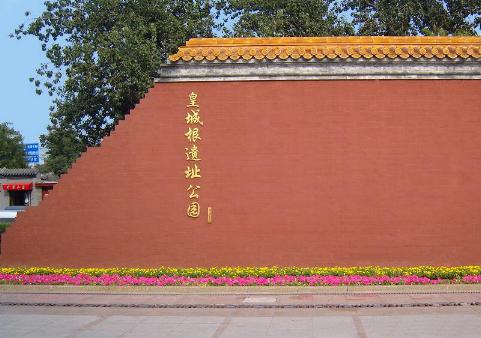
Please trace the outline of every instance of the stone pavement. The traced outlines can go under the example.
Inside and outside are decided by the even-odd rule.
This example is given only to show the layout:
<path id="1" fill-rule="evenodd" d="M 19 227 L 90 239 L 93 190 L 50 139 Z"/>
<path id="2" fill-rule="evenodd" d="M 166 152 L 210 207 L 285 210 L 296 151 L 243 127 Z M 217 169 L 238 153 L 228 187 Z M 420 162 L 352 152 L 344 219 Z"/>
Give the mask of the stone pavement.
<path id="1" fill-rule="evenodd" d="M 0 289 L 0 337 L 236 337 L 481 337 L 481 305 L 469 305 L 481 303 L 481 286 L 423 287 L 371 287 L 347 292 L 344 288 L 327 287 L 311 288 L 306 287 L 288 288 L 178 288 L 167 289 L 84 287 L 48 287 L 10 286 L 2 285 Z M 328 307 L 311 308 L 315 304 Z M 199 308 L 188 308 L 195 305 Z"/>

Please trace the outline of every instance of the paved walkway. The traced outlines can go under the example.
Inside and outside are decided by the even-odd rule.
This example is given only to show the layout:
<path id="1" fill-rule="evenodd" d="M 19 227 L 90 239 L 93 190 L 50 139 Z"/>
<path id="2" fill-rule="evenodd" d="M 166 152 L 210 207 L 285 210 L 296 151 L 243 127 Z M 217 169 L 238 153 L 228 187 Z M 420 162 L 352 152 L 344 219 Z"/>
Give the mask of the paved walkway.
<path id="1" fill-rule="evenodd" d="M 240 294 L 244 293 L 255 294 L 305 294 L 336 293 L 340 294 L 347 293 L 420 293 L 447 292 L 481 292 L 481 285 L 477 284 L 448 284 L 426 285 L 395 285 L 351 286 L 314 286 L 310 287 L 302 286 L 221 286 L 165 286 L 161 287 L 151 286 L 82 286 L 60 285 L 53 286 L 41 285 L 0 285 L 0 293 L 13 292 L 32 292 L 79 293 L 85 292 L 92 293 L 143 294 L 141 293 L 156 294 Z"/>
<path id="2" fill-rule="evenodd" d="M 435 287 L 383 287 L 349 291 L 337 288 L 298 288 L 294 289 L 278 288 L 252 288 L 247 290 L 240 288 L 180 288 L 168 290 L 137 288 L 125 289 L 89 287 L 47 287 L 5 286 L 0 287 L 0 337 L 190 337 L 194 338 L 211 337 L 481 337 L 481 305 L 470 305 L 481 301 L 481 288 L 477 286 L 459 286 L 441 290 Z M 309 308 L 316 305 L 328 305 L 328 307 Z M 187 308 L 197 304 L 200 308 Z"/>
<path id="3" fill-rule="evenodd" d="M 381 286 L 359 287 L 348 289 L 341 287 L 231 287 L 224 288 L 214 287 L 172 287 L 168 288 L 160 287 L 123 287 L 77 286 L 29 286 L 1 285 L 0 290 L 0 304 L 6 305 L 67 306 L 80 306 L 85 307 L 92 306 L 113 307 L 176 308 L 194 307 L 198 308 L 255 307 L 274 308 L 291 307 L 295 308 L 324 307 L 380 307 L 401 306 L 406 307 L 429 306 L 458 306 L 481 305 L 481 285 L 406 286 Z"/>

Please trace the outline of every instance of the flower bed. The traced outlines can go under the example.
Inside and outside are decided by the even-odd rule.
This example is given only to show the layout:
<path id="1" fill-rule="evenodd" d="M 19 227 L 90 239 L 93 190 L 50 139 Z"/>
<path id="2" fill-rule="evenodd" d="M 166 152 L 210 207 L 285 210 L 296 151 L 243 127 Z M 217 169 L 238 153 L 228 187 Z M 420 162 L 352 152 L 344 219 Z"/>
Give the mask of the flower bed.
<path id="1" fill-rule="evenodd" d="M 73 269 L 67 268 L 0 268 L 0 284 L 43 285 L 139 285 L 153 286 L 198 285 L 257 286 L 300 285 L 312 286 L 321 285 L 333 286 L 340 285 L 428 285 L 444 283 L 481 283 L 481 266 L 441 267 L 421 266 L 419 267 L 322 267 L 307 268 L 291 267 L 243 267 L 201 268 L 171 268 L 163 267 L 155 269 L 115 268 L 106 268 L 102 269 L 94 268 Z"/>
<path id="2" fill-rule="evenodd" d="M 481 275 L 464 276 L 460 279 L 453 280 L 449 279 L 431 279 L 426 277 L 412 276 L 388 277 L 390 276 L 374 276 L 374 277 L 354 275 L 350 276 L 290 276 L 286 275 L 266 278 L 262 277 L 194 277 L 176 276 L 142 277 L 111 275 L 92 276 L 84 274 L 79 274 L 74 276 L 62 274 L 38 275 L 33 274 L 29 275 L 23 274 L 0 274 L 0 283 L 10 284 L 33 285 L 101 285 L 106 286 L 113 285 L 120 286 L 124 285 L 145 286 L 176 286 L 180 285 L 187 286 L 192 285 L 231 286 L 275 286 L 294 285 L 317 286 L 362 285 L 430 285 L 444 283 L 481 283 Z"/>
<path id="3" fill-rule="evenodd" d="M 133 268 L 65 268 L 33 267 L 27 268 L 23 267 L 7 268 L 9 267 L 0 268 L 0 274 L 50 275 L 54 274 L 74 276 L 81 274 L 92 276 L 111 275 L 142 277 L 176 276 L 193 277 L 204 277 L 208 276 L 215 277 L 263 277 L 268 278 L 276 276 L 369 276 L 369 277 L 380 276 L 396 277 L 403 276 L 411 276 L 426 277 L 432 279 L 455 279 L 470 275 L 481 275 L 481 266 L 436 267 L 432 266 L 402 267 L 382 267 L 376 266 L 352 267 L 274 267 L 223 267 L 201 268 L 178 268 L 162 267 L 149 269 Z"/>

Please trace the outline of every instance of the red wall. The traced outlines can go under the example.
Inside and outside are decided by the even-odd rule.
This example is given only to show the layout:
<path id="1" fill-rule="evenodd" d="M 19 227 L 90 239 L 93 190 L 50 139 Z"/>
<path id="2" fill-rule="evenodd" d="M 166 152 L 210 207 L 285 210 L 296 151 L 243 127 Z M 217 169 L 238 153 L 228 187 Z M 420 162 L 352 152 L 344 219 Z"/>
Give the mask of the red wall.
<path id="1" fill-rule="evenodd" d="M 99 148 L 89 149 L 39 207 L 30 209 L 3 235 L 0 265 L 17 265 L 88 267 L 133 266 L 296 265 L 300 266 L 347 265 L 452 265 L 481 263 L 481 81 L 425 80 L 350 81 L 294 81 L 183 83 L 157 84 L 131 114 Z M 183 175 L 187 162 L 184 154 L 186 125 L 184 119 L 190 91 L 197 91 L 203 121 L 201 149 L 201 217 L 193 220 L 186 215 L 188 181 Z M 213 207 L 213 224 L 207 224 L 207 206 Z"/>

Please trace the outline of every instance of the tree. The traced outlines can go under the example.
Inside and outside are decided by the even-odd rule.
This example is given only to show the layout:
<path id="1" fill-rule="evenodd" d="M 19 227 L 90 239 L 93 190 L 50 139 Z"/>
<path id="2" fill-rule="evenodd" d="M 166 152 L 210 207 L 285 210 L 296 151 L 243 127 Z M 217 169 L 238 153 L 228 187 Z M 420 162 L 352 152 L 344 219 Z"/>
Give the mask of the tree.
<path id="1" fill-rule="evenodd" d="M 22 135 L 17 131 L 12 128 L 9 123 L 0 123 L 0 168 L 26 168 L 27 166 L 25 155 Z"/>
<path id="2" fill-rule="evenodd" d="M 249 37 L 247 36 L 313 36 L 346 35 L 389 35 L 393 36 L 406 35 L 476 35 L 481 28 L 481 0 L 301 0 L 219 0 L 217 8 L 225 19 L 224 26 L 226 35 Z"/>
<path id="3" fill-rule="evenodd" d="M 258 37 L 307 36 L 354 35 L 354 27 L 346 21 L 344 17 L 337 14 L 336 0 L 220 0 L 217 5 L 218 11 L 225 17 L 224 28 L 225 34 L 234 36 L 245 37 L 260 36 Z M 232 29 L 228 27 L 234 22 Z"/>
<path id="4" fill-rule="evenodd" d="M 46 167 L 58 174 L 65 172 L 78 155 L 89 146 L 97 146 L 125 114 L 129 112 L 150 87 L 161 62 L 188 39 L 195 36 L 210 37 L 216 27 L 212 13 L 215 5 L 218 17 L 224 18 L 223 30 L 225 35 L 238 36 L 300 36 L 357 35 L 423 35 L 476 34 L 481 24 L 481 0 L 232 0 L 49 0 L 45 2 L 46 10 L 27 25 L 20 25 L 14 35 L 19 39 L 24 36 L 33 36 L 40 41 L 49 63 L 40 65 L 36 78 L 31 78 L 39 95 L 44 91 L 55 97 L 51 112 L 51 122 L 47 134 L 41 136 L 42 145 L 47 148 Z"/>
<path id="5" fill-rule="evenodd" d="M 182 44 L 191 37 L 200 36 L 212 37 L 213 19 L 210 14 L 211 8 L 208 0 L 54 0 L 45 2 L 46 10 L 26 26 L 22 25 L 14 32 L 17 39 L 27 35 L 37 37 L 50 63 L 41 65 L 37 70 L 37 78 L 31 78 L 40 94 L 45 90 L 55 98 L 51 111 L 51 123 L 46 134 L 41 137 L 42 145 L 47 148 L 46 166 L 57 174 L 65 172 L 78 155 L 89 146 L 97 146 L 116 124 L 132 108 L 153 84 L 153 79 L 161 63 Z"/>
<path id="6" fill-rule="evenodd" d="M 357 34 L 362 35 L 386 35 L 390 36 L 409 35 L 475 35 L 481 27 L 481 0 L 363 0 L 342 0 L 342 10 L 351 13 L 354 25 L 358 26 Z"/>

